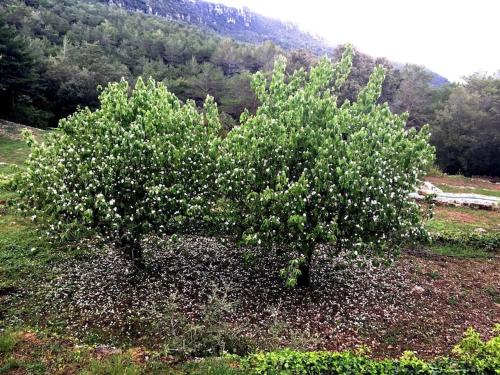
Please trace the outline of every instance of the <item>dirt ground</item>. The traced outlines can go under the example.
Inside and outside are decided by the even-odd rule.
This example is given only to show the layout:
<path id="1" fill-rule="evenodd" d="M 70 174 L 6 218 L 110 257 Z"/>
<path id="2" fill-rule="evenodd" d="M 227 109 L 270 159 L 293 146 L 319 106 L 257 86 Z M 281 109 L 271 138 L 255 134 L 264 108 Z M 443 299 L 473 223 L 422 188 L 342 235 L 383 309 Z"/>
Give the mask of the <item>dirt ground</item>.
<path id="1" fill-rule="evenodd" d="M 36 138 L 41 138 L 44 132 L 43 130 L 19 124 L 4 120 L 0 120 L 0 137 L 2 137 L 13 140 L 23 140 L 21 133 L 22 129 L 28 129 L 33 133 Z"/>
<path id="2" fill-rule="evenodd" d="M 491 182 L 485 179 L 477 178 L 468 178 L 460 176 L 440 176 L 438 177 L 426 177 L 425 180 L 430 182 L 433 184 L 444 184 L 459 187 L 480 188 L 492 190 L 496 190 L 500 191 L 500 183 Z"/>
<path id="3" fill-rule="evenodd" d="M 468 327 L 473 327 L 481 333 L 487 336 L 494 324 L 500 322 L 500 259 L 496 258 L 478 260 L 433 256 L 417 253 L 413 255 L 406 254 L 397 264 L 409 276 L 413 285 L 413 297 L 418 300 L 410 315 L 392 324 L 381 322 L 380 330 L 372 330 L 369 335 L 376 338 L 375 354 L 391 356 L 396 355 L 405 350 L 413 350 L 425 357 L 444 354 L 445 351 L 451 349 Z"/>
<path id="4" fill-rule="evenodd" d="M 278 272 L 286 263 L 275 254 L 263 249 L 255 251 L 251 260 L 245 249 L 210 238 L 188 237 L 177 243 L 160 246 L 152 239 L 146 246 L 149 273 L 131 278 L 125 271 L 127 267 L 113 250 L 108 248 L 90 258 L 57 266 L 58 278 L 40 289 L 43 306 L 39 312 L 38 321 L 48 325 L 55 319 L 75 336 L 84 337 L 99 329 L 105 342 L 106 335 L 114 340 L 121 337 L 138 345 L 153 347 L 163 342 L 169 334 L 169 327 L 178 325 L 177 318 L 182 316 L 192 321 L 200 319 L 207 310 L 207 302 L 215 295 L 220 306 L 229 306 L 216 322 L 233 327 L 239 334 L 264 345 L 287 346 L 303 349 L 344 350 L 367 344 L 375 357 L 397 357 L 407 350 L 414 350 L 422 357 L 445 355 L 459 340 L 468 327 L 473 327 L 486 337 L 495 323 L 500 323 L 500 258 L 464 259 L 431 255 L 422 251 L 408 250 L 389 267 L 352 263 L 342 257 L 332 258 L 325 247 L 318 250 L 312 265 L 312 284 L 310 288 L 285 288 Z M 175 312 L 168 303 L 169 296 L 175 296 Z"/>

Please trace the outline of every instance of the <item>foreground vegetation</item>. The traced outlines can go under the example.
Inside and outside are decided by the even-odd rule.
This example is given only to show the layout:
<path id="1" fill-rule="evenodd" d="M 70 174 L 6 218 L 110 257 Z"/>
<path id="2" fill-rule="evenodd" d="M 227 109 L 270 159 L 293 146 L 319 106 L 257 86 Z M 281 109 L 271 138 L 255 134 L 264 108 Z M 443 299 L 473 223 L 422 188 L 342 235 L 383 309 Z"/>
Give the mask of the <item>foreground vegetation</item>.
<path id="1" fill-rule="evenodd" d="M 495 374 L 500 365 L 500 334 L 485 343 L 474 330 L 469 330 L 459 344 L 453 348 L 453 358 L 440 358 L 430 361 L 421 360 L 413 353 L 407 352 L 398 359 L 389 359 L 379 360 L 371 359 L 361 348 L 356 352 L 300 352 L 289 350 L 254 354 L 247 357 L 230 356 L 180 364 L 173 363 L 172 358 L 157 352 L 147 351 L 141 348 L 133 348 L 125 351 L 106 347 L 77 346 L 73 342 L 56 337 L 30 331 L 11 331 L 0 333 L 0 369 L 0 373 L 15 373 L 21 369 L 34 374 L 50 373 L 107 374 L 247 374 L 344 374 L 348 375 L 391 374 Z"/>

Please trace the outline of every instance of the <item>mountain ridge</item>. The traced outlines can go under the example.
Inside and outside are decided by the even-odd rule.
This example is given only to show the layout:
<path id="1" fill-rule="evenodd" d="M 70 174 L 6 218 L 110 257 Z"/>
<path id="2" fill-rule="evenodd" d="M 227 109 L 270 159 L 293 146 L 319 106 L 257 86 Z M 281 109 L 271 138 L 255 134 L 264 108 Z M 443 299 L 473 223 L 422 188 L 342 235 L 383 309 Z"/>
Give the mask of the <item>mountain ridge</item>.
<path id="1" fill-rule="evenodd" d="M 187 23 L 196 26 L 203 26 L 219 34 L 239 41 L 257 44 L 267 41 L 271 41 L 286 50 L 299 49 L 309 49 L 317 55 L 333 53 L 335 47 L 318 37 L 301 30 L 295 23 L 287 22 L 264 16 L 252 11 L 248 7 L 236 8 L 217 3 L 200 0 L 94 0 L 97 2 L 119 7 L 131 11 L 136 11 L 165 18 L 171 20 Z"/>

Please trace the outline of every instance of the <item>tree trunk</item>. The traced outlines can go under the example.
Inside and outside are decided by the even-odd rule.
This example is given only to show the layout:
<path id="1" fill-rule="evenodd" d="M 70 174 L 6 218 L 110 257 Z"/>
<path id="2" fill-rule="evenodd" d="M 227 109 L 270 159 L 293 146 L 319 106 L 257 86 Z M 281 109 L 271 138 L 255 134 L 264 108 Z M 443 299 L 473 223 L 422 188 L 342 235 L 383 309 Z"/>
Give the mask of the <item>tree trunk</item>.
<path id="1" fill-rule="evenodd" d="M 134 267 L 138 269 L 143 269 L 145 266 L 143 257 L 143 253 L 140 236 L 136 237 L 128 235 L 122 235 L 117 241 L 116 245 L 122 252 L 125 258 L 129 259 L 133 264 Z"/>
<path id="2" fill-rule="evenodd" d="M 7 105 L 5 107 L 5 113 L 7 114 L 11 114 L 14 110 L 15 106 L 15 102 L 14 89 L 13 91 L 12 87 L 9 87 L 6 92 L 6 101 Z"/>
<path id="3" fill-rule="evenodd" d="M 301 273 L 300 274 L 297 279 L 297 286 L 300 287 L 309 287 L 310 285 L 310 269 L 312 258 L 314 245 L 310 244 L 309 244 L 305 252 L 304 251 L 305 260 L 304 262 L 300 264 L 299 269 Z"/>

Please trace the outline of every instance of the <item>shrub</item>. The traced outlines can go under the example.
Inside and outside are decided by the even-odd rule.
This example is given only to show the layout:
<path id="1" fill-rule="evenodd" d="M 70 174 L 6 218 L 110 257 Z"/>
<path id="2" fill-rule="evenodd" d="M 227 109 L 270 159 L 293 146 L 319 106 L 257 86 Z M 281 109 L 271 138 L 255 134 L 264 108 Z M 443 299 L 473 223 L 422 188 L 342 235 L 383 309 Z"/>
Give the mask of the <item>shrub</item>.
<path id="1" fill-rule="evenodd" d="M 315 246 L 320 243 L 333 243 L 332 252 L 336 254 L 348 249 L 354 256 L 383 257 L 395 250 L 400 242 L 423 234 L 418 205 L 407 197 L 415 189 L 424 172 L 433 164 L 433 148 L 428 144 L 429 134 L 426 126 L 419 132 L 404 129 L 408 114 L 396 115 L 391 113 L 387 104 L 377 104 L 385 74 L 381 67 L 376 68 L 367 85 L 359 94 L 356 103 L 346 102 L 339 107 L 333 91 L 339 89 L 348 76 L 352 60 L 352 48 L 347 48 L 340 63 L 336 64 L 325 58 L 308 73 L 298 70 L 290 77 L 285 76 L 286 64 L 283 58 L 276 62 L 270 83 L 259 72 L 254 76 L 253 87 L 261 104 L 254 116 L 244 112 L 241 119 L 241 125 L 230 132 L 221 145 L 218 183 L 226 204 L 226 230 L 239 236 L 247 245 L 278 245 L 289 259 L 289 266 L 281 272 L 289 286 L 309 284 L 310 266 Z"/>
<path id="2" fill-rule="evenodd" d="M 19 337 L 13 332 L 9 330 L 5 331 L 0 332 L 0 354 L 3 356 L 9 354 L 16 345 L 19 340 Z"/>
<path id="3" fill-rule="evenodd" d="M 340 374 L 344 375 L 351 374 L 361 375 L 366 374 L 375 374 L 379 375 L 390 374 L 490 374 L 498 373 L 500 366 L 500 336 L 497 336 L 486 342 L 482 341 L 479 336 L 473 329 L 469 329 L 464 338 L 454 349 L 457 358 L 440 358 L 427 362 L 420 359 L 412 352 L 405 352 L 400 359 L 394 360 L 390 359 L 378 360 L 348 352 L 298 352 L 287 349 L 278 352 L 258 353 L 247 357 L 242 360 L 242 365 L 248 373 L 257 374 L 279 374 L 283 375 L 302 374 Z"/>
<path id="4" fill-rule="evenodd" d="M 485 374 L 498 374 L 500 370 L 500 324 L 496 324 L 494 330 L 496 336 L 486 342 L 482 341 L 480 336 L 473 328 L 469 328 L 466 332 L 463 339 L 453 348 L 453 353 L 456 354 L 461 361 L 463 368 L 467 369 L 470 373 Z"/>
<path id="5" fill-rule="evenodd" d="M 130 96 L 128 84 L 124 81 L 109 85 L 100 96 L 100 108 L 94 112 L 86 108 L 61 121 L 59 131 L 53 132 L 40 144 L 31 139 L 32 151 L 27 163 L 27 169 L 21 180 L 20 189 L 24 208 L 40 212 L 48 218 L 54 230 L 74 229 L 79 230 L 96 230 L 122 247 L 127 254 L 139 264 L 142 257 L 140 238 L 146 233 L 153 231 L 172 233 L 197 229 L 204 216 L 210 212 L 213 185 L 210 180 L 215 168 L 215 158 L 220 127 L 218 112 L 212 98 L 207 97 L 203 111 L 199 111 L 193 102 L 182 103 L 162 85 L 150 80 L 146 83 L 139 79 Z"/>
<path id="6" fill-rule="evenodd" d="M 249 245 L 279 245 L 289 262 L 281 274 L 289 286 L 309 284 L 311 260 L 317 243 L 330 243 L 334 255 L 346 250 L 359 258 L 387 258 L 401 242 L 425 233 L 421 223 L 418 205 L 408 198 L 433 160 L 433 149 L 428 143 L 428 131 L 405 130 L 406 115 L 393 115 L 386 104 L 377 104 L 385 74 L 381 67 L 376 69 L 355 103 L 346 102 L 339 107 L 332 91 L 339 89 L 348 76 L 352 60 L 352 48 L 346 48 L 341 63 L 335 64 L 325 58 L 307 73 L 300 69 L 290 77 L 285 77 L 286 65 L 284 59 L 277 60 L 270 83 L 260 72 L 254 76 L 253 87 L 261 104 L 255 115 L 243 114 L 240 127 L 233 129 L 223 141 L 219 137 L 221 127 L 217 109 L 212 99 L 207 97 L 203 112 L 198 111 L 193 102 L 183 104 L 160 84 L 139 80 L 131 95 L 126 81 L 109 85 L 100 96 L 100 110 L 84 109 L 62 121 L 58 132 L 49 135 L 45 143 L 38 144 L 32 139 L 33 147 L 22 182 L 21 194 L 25 208 L 39 211 L 47 217 L 54 229 L 97 230 L 121 247 L 134 260 L 142 260 L 141 237 L 148 232 L 174 233 L 206 229 L 233 234 Z"/>
<path id="7" fill-rule="evenodd" d="M 446 244 L 468 246 L 478 249 L 482 249 L 491 252 L 496 252 L 500 251 L 500 233 L 494 232 L 481 233 L 471 232 L 460 232 L 452 230 L 442 230 L 444 231 L 430 233 L 433 242 L 440 244 Z"/>

